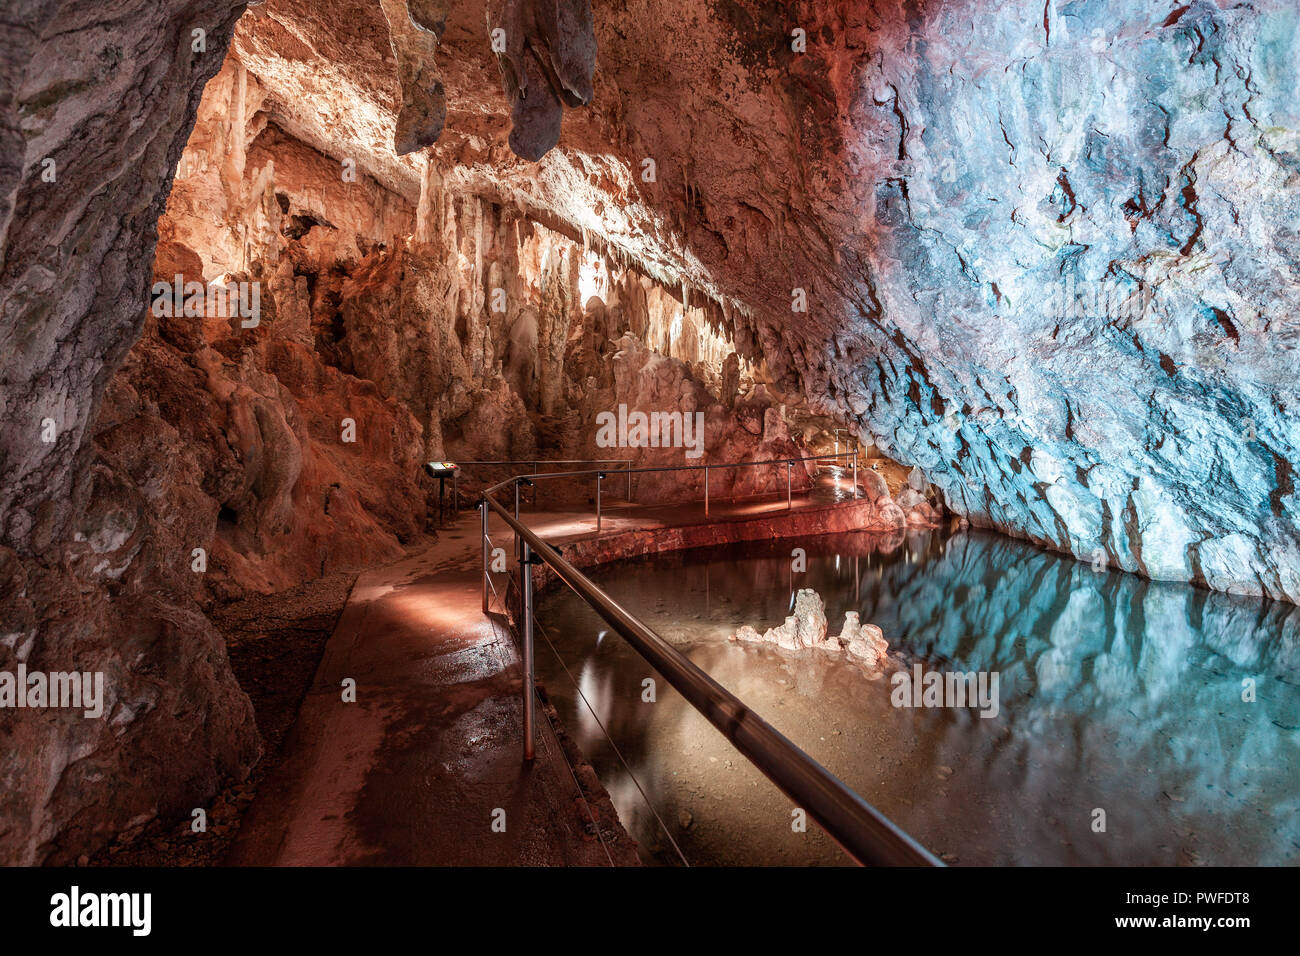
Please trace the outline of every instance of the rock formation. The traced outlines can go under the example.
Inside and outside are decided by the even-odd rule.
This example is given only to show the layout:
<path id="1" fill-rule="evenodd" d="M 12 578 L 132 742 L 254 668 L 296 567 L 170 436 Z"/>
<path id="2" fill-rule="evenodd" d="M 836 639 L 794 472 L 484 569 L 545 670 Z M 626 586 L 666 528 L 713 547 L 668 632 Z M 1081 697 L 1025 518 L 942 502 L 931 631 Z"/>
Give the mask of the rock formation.
<path id="1" fill-rule="evenodd" d="M 800 589 L 795 595 L 793 613 L 780 625 L 769 629 L 760 635 L 753 626 L 743 625 L 729 639 L 737 642 L 774 644 L 783 650 L 789 651 L 812 648 L 835 652 L 846 651 L 849 657 L 859 662 L 869 671 L 876 671 L 883 667 L 888 658 L 888 645 L 880 628 L 871 624 L 860 624 L 858 611 L 848 611 L 839 636 L 828 636 L 824 601 L 816 591 L 811 589 Z"/>
<path id="2" fill-rule="evenodd" d="M 1017 1 L 996 10 L 981 0 L 797 4 L 632 0 L 591 10 L 586 1 L 272 0 L 248 8 L 230 0 L 107 0 L 93 8 L 21 0 L 0 31 L 0 569 L 0 665 L 91 666 L 112 674 L 112 716 L 95 725 L 53 715 L 6 737 L 0 862 L 64 861 L 132 821 L 178 807 L 255 760 L 257 733 L 202 606 L 244 589 L 279 589 L 335 565 L 382 560 L 424 529 L 427 501 L 412 466 L 425 456 L 593 455 L 595 416 L 631 399 L 704 414 L 720 456 L 794 456 L 790 408 L 851 427 L 863 442 L 924 471 L 937 490 L 888 497 L 864 478 L 891 525 L 933 522 L 943 502 L 966 519 L 1145 576 L 1300 602 L 1294 355 L 1300 287 L 1294 250 L 1300 183 L 1296 10 L 1283 0 L 1239 4 Z M 152 284 L 257 288 L 261 317 L 154 315 Z M 590 308 L 581 283 L 593 257 L 606 288 Z M 780 488 L 780 473 L 718 490 L 739 494 Z M 195 547 L 207 550 L 212 573 L 190 571 Z"/>

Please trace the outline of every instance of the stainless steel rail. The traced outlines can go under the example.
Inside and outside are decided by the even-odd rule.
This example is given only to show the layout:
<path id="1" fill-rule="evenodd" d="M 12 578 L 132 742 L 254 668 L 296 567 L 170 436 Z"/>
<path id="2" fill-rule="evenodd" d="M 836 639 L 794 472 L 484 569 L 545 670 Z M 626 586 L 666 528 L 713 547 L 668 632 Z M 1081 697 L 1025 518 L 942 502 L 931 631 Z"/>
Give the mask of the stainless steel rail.
<path id="1" fill-rule="evenodd" d="M 540 466 L 569 464 L 626 465 L 630 468 L 632 460 L 626 459 L 544 459 L 480 460 L 457 461 L 458 465 L 463 467 L 476 466 L 498 467 L 505 466 L 526 466 L 531 468 L 531 475 L 548 474 L 540 472 Z M 627 500 L 632 501 L 632 476 L 628 472 L 627 489 Z M 454 514 L 459 512 L 458 499 L 453 508 Z M 628 469 L 611 469 L 607 470 L 623 473 Z M 533 504 L 536 505 L 536 487 L 534 486 Z M 453 497 L 456 493 L 455 477 L 453 483 Z"/>
<path id="2" fill-rule="evenodd" d="M 532 564 L 544 563 L 616 631 L 753 764 L 827 832 L 855 861 L 865 865 L 940 866 L 939 860 L 717 682 L 609 596 L 492 496 L 512 482 L 517 490 L 523 475 L 487 488 L 480 503 L 484 549 L 484 608 L 486 612 L 489 568 L 489 512 L 495 512 L 515 534 L 519 561 L 524 671 L 523 687 L 526 759 L 532 759 L 532 735 L 534 702 Z M 692 470 L 785 463 L 789 469 L 794 462 L 851 456 L 818 456 L 731 465 L 707 465 L 635 469 L 642 472 Z M 527 480 L 602 474 L 586 471 L 527 476 Z"/>
<path id="3" fill-rule="evenodd" d="M 826 455 L 771 459 L 749 462 L 632 468 L 626 459 L 613 460 L 629 464 L 628 468 L 600 470 L 577 470 L 541 473 L 534 472 L 527 477 L 532 482 L 536 480 L 596 476 L 596 521 L 598 534 L 602 525 L 602 506 L 601 483 L 613 471 L 621 475 L 627 475 L 627 500 L 632 501 L 632 475 L 684 471 L 704 471 L 703 500 L 705 517 L 710 513 L 710 490 L 709 481 L 711 469 L 735 469 L 779 465 L 786 466 L 787 510 L 792 510 L 792 468 L 794 464 L 812 461 L 823 463 L 837 461 L 851 461 L 853 497 L 858 498 L 858 449 L 851 452 Z M 512 481 L 522 480 L 523 475 L 499 483 L 486 490 L 484 494 L 489 494 Z M 534 505 L 537 498 L 534 490 Z"/>

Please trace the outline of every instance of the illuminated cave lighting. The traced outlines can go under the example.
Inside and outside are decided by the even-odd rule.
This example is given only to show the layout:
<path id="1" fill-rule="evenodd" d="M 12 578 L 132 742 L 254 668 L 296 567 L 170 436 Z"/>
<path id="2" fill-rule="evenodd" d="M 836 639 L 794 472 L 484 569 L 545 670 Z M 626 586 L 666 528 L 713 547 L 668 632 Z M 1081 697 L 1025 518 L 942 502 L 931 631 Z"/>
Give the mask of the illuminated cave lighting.
<path id="1" fill-rule="evenodd" d="M 593 252 L 589 251 L 583 254 L 579 270 L 579 293 L 580 301 L 584 306 L 592 296 L 605 299 L 608 286 L 608 277 L 601 258 Z"/>

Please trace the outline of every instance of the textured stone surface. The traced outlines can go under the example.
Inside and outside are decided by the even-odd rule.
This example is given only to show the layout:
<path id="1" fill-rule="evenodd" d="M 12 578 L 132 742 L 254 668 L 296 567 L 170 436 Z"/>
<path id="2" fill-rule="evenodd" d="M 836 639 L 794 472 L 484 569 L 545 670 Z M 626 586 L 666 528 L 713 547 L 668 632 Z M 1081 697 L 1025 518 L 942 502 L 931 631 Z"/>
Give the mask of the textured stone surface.
<path id="1" fill-rule="evenodd" d="M 507 150 L 508 106 L 492 88 L 496 69 L 484 56 L 481 9 L 454 8 L 444 38 L 449 126 L 429 155 L 452 183 L 587 236 L 603 252 L 632 259 L 666 283 L 688 286 L 778 399 L 799 394 L 894 457 L 922 467 L 954 508 L 983 524 L 1142 574 L 1294 599 L 1300 596 L 1292 475 L 1298 454 L 1289 368 L 1297 300 L 1293 225 L 1297 195 L 1295 9 L 1279 0 L 1225 6 L 1209 3 L 1012 2 L 993 11 L 982 1 L 783 6 L 776 3 L 632 1 L 594 9 L 600 60 L 590 107 L 571 114 L 558 145 L 536 166 L 514 162 Z M 310 113 L 311 96 L 289 109 L 305 137 L 335 138 L 337 153 L 361 152 L 385 104 Z M 317 50 L 335 51 L 337 29 L 287 1 L 268 5 L 273 16 L 321 30 Z M 259 40 L 259 65 L 271 86 L 300 80 L 301 69 Z M 397 188 L 417 190 L 421 172 L 377 158 Z M 1135 318 L 1114 303 L 1133 292 L 1150 307 Z M 808 313 L 791 312 L 793 289 L 806 291 Z M 790 49 L 793 28 L 806 30 L 807 52 Z M 353 44 L 346 59 L 367 63 L 367 46 Z"/>
<path id="2" fill-rule="evenodd" d="M 664 375 L 691 396 L 645 391 L 644 362 L 623 372 L 631 393 L 703 403 L 732 442 L 781 443 L 782 403 L 848 424 L 890 456 L 922 468 L 950 506 L 973 521 L 1152 577 L 1300 600 L 1294 476 L 1300 438 L 1294 411 L 1297 175 L 1297 11 L 1282 0 L 1137 4 L 1097 0 L 822 3 L 638 0 L 597 4 L 589 38 L 582 3 L 506 3 L 516 94 L 504 95 L 485 3 L 456 3 L 436 49 L 447 109 L 442 135 L 421 151 L 438 123 L 428 44 L 443 13 L 436 2 L 409 4 L 396 32 L 379 2 L 268 0 L 239 21 L 229 63 L 200 111 L 203 82 L 218 73 L 240 4 L 115 1 L 90 8 L 22 0 L 0 19 L 0 474 L 0 536 L 14 588 L 0 630 L 11 649 L 48 662 L 134 653 L 118 681 L 125 731 L 32 725 L 8 752 L 32 758 L 83 733 L 72 752 L 130 767 L 148 733 L 173 740 L 197 725 L 212 735 L 145 790 L 113 793 L 87 825 L 75 822 L 100 792 L 52 760 L 10 795 L 4 819 L 40 819 L 4 844 L 12 860 L 36 860 L 157 809 L 162 794 L 201 794 L 219 774 L 241 774 L 257 748 L 246 705 L 197 615 L 193 581 L 170 579 L 195 535 L 225 541 L 241 587 L 309 574 L 313 533 L 338 537 L 359 561 L 396 547 L 421 495 L 367 491 L 421 453 L 579 446 L 592 437 L 586 416 L 617 404 L 615 353 L 596 346 L 624 331 L 668 357 Z M 156 228 L 159 266 L 264 281 L 268 327 L 252 333 L 160 322 L 105 403 L 102 398 L 143 328 Z M 340 451 L 325 436 L 344 406 L 393 426 Z M 181 668 L 181 690 L 140 715 L 149 669 Z M 578 300 L 588 253 L 603 261 L 611 284 L 596 306 Z M 871 519 L 893 529 L 935 516 L 878 497 Z M 200 128 L 168 217 L 156 226 L 196 115 Z M 270 532 L 328 512 L 331 521 L 280 541 Z M 207 423 L 202 434 L 182 431 L 187 405 Z M 494 288 L 508 290 L 505 313 L 487 305 Z M 794 28 L 806 30 L 807 52 L 790 48 Z M 562 104 L 590 102 L 559 125 Z"/>
<path id="3" fill-rule="evenodd" d="M 433 9 L 408 10 L 408 0 L 379 0 L 389 28 L 391 48 L 398 64 L 399 78 L 402 94 L 402 105 L 396 119 L 393 147 L 397 154 L 404 155 L 434 144 L 441 132 L 446 118 L 445 94 L 435 63 L 438 41 L 445 25 L 446 11 L 427 3 Z"/>
<path id="4" fill-rule="evenodd" d="M 230 673 L 224 646 L 194 601 L 189 542 L 210 532 L 214 515 L 193 509 L 196 462 L 168 454 L 174 436 L 154 408 L 93 444 L 88 439 L 109 381 L 144 324 L 156 226 L 204 84 L 219 68 L 241 3 L 120 2 L 92 6 L 24 2 L 5 10 L 0 47 L 0 343 L 0 475 L 0 670 L 99 671 L 105 675 L 105 714 L 97 720 L 72 710 L 5 710 L 0 716 L 0 863 L 69 862 L 119 829 L 161 813 L 184 814 L 216 791 L 222 778 L 244 775 L 259 753 L 251 707 Z M 193 30 L 203 30 L 204 49 L 196 50 Z"/>

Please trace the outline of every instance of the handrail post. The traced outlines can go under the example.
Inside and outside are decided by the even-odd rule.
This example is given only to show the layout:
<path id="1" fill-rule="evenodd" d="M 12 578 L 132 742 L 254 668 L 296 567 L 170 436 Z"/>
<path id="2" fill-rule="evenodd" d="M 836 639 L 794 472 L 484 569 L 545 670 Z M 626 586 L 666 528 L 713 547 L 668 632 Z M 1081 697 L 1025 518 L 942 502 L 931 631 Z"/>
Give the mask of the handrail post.
<path id="1" fill-rule="evenodd" d="M 704 471 L 704 513 L 707 518 L 709 515 L 709 466 L 705 464 Z"/>
<path id="2" fill-rule="evenodd" d="M 526 539 L 521 544 L 520 577 L 521 605 L 522 609 L 523 657 L 522 699 L 523 711 L 524 759 L 531 762 L 534 758 L 534 684 L 535 680 L 532 564 L 533 558 L 531 549 Z"/>
<path id="3" fill-rule="evenodd" d="M 514 484 L 514 518 L 518 522 L 520 511 L 520 491 L 521 479 L 516 477 Z M 522 536 L 516 531 L 514 537 L 514 554 L 517 561 L 521 559 L 523 543 Z"/>
<path id="4" fill-rule="evenodd" d="M 602 618 L 612 626 L 650 666 L 663 675 L 678 692 L 747 759 L 825 829 L 828 834 L 858 862 L 879 865 L 943 865 L 939 861 L 855 793 L 652 630 L 627 612 L 535 532 L 523 525 L 495 495 L 504 491 L 508 478 L 484 491 L 481 506 L 494 512 L 515 534 L 519 570 L 520 634 L 523 645 L 522 678 L 525 761 L 534 759 L 536 730 L 535 598 L 531 565 L 543 562 Z M 788 506 L 792 506 L 792 466 L 799 459 L 787 459 Z M 519 483 L 535 484 L 529 477 L 515 477 L 517 496 Z M 562 477 L 590 475 L 591 471 L 570 473 Z M 483 519 L 484 532 L 490 529 L 489 515 Z M 752 464 L 780 464 L 781 458 Z M 485 562 L 490 541 L 485 533 Z M 491 587 L 487 564 L 484 581 Z M 608 476 L 601 471 L 598 482 Z"/>
<path id="5" fill-rule="evenodd" d="M 787 461 L 787 510 L 792 510 L 792 473 L 793 461 Z"/>
<path id="6" fill-rule="evenodd" d="M 605 476 L 604 472 L 598 472 L 596 483 L 596 531 L 598 535 L 601 531 L 602 519 L 601 499 L 602 483 Z"/>
<path id="7" fill-rule="evenodd" d="M 452 473 L 453 481 L 453 500 L 452 509 L 453 521 L 458 516 L 459 510 L 458 506 L 459 502 L 458 493 L 458 478 L 459 468 Z"/>
<path id="8" fill-rule="evenodd" d="M 480 501 L 483 568 L 482 595 L 482 613 L 487 614 L 489 610 L 490 566 L 489 510 L 486 498 Z"/>
<path id="9" fill-rule="evenodd" d="M 859 498 L 858 488 L 858 459 L 859 449 L 855 444 L 853 456 L 853 497 L 855 501 Z"/>

